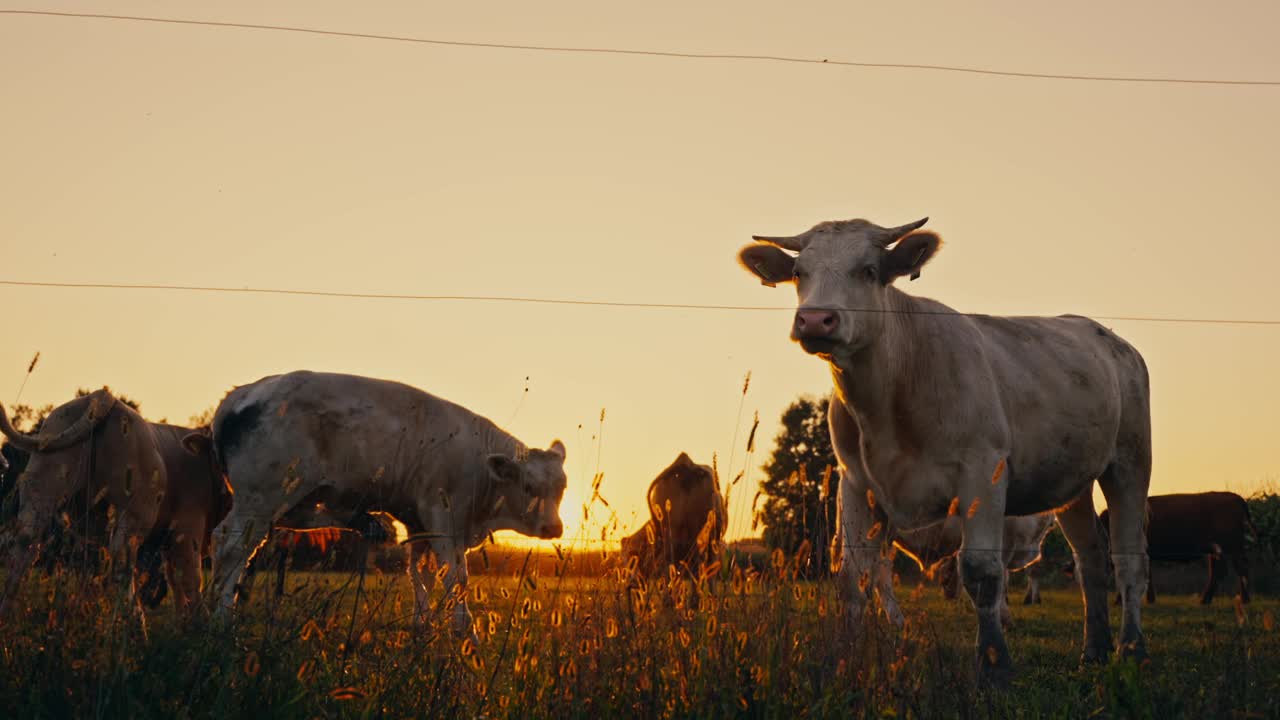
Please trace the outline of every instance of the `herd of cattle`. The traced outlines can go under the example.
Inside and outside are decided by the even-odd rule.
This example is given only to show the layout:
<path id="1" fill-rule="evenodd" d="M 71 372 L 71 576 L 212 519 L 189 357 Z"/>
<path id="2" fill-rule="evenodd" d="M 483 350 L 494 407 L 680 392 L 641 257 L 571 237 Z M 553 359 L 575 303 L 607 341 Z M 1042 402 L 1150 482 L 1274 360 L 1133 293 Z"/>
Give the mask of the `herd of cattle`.
<path id="1" fill-rule="evenodd" d="M 1055 521 L 1071 544 L 1085 608 L 1084 660 L 1101 661 L 1115 649 L 1105 603 L 1111 571 L 1123 606 L 1119 650 L 1126 655 L 1145 653 L 1140 598 L 1154 599 L 1147 557 L 1210 558 L 1209 602 L 1229 558 L 1240 578 L 1241 599 L 1248 600 L 1248 571 L 1243 548 L 1248 506 L 1233 493 L 1149 497 L 1151 446 L 1148 374 L 1140 353 L 1108 329 L 1084 317 L 1001 317 L 961 314 L 936 301 L 907 295 L 892 284 L 903 275 L 916 279 L 942 242 L 919 221 L 892 229 L 854 220 L 823 223 L 792 237 L 758 237 L 738 254 L 741 264 L 768 286 L 793 282 L 799 297 L 790 338 L 830 365 L 834 384 L 828 425 L 839 468 L 838 519 L 832 555 L 843 596 L 855 612 L 875 600 L 891 622 L 902 623 L 885 547 L 892 542 L 955 590 L 963 585 L 977 612 L 977 667 L 981 681 L 1003 683 L 1012 669 L 1004 637 L 1007 574 L 1037 562 L 1041 543 Z M 429 555 L 442 564 L 445 593 L 469 580 L 465 553 L 501 529 L 550 540 L 564 532 L 558 510 L 566 488 L 564 444 L 532 449 L 488 420 L 456 404 L 403 384 L 357 376 L 299 371 L 236 387 L 220 402 L 209 426 L 191 429 L 147 421 L 104 388 L 57 407 L 35 435 L 18 432 L 0 407 L 0 428 L 11 446 L 31 455 L 15 490 L 19 513 L 3 531 L 9 559 L 0 604 L 1 619 L 59 515 L 70 503 L 113 508 L 107 548 L 120 578 L 146 600 L 162 571 L 179 607 L 190 610 L 203 590 L 223 613 L 233 608 L 246 566 L 276 528 L 345 528 L 364 515 L 392 517 L 403 523 L 417 618 L 423 621 L 437 573 L 422 570 Z M 648 488 L 649 521 L 621 544 L 637 573 L 651 575 L 672 564 L 693 568 L 722 551 L 727 512 L 715 471 L 682 453 Z M 452 617 L 457 633 L 473 632 L 463 593 Z M 1092 503 L 1095 480 L 1110 506 L 1099 518 Z M 202 559 L 213 555 L 211 582 L 202 581 Z M 1033 582 L 1027 602 L 1039 599 Z"/>

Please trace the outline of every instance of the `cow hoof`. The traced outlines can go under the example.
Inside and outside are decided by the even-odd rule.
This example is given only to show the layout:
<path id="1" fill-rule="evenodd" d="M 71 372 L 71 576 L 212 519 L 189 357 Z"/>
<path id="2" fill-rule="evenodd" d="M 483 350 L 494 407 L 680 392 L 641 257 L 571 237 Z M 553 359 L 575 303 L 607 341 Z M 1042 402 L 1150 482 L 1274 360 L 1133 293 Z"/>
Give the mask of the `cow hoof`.
<path id="1" fill-rule="evenodd" d="M 1010 686 L 1014 675 L 1009 657 L 1005 655 L 993 663 L 984 653 L 978 660 L 977 678 L 979 687 L 984 689 L 1007 690 Z"/>
<path id="2" fill-rule="evenodd" d="M 1143 638 L 1121 644 L 1120 653 L 1121 658 L 1127 660 L 1131 659 L 1140 663 L 1148 657 Z"/>
<path id="3" fill-rule="evenodd" d="M 1080 665 L 1088 665 L 1105 664 L 1109 659 L 1112 654 L 1110 648 L 1087 647 L 1082 654 L 1080 660 Z"/>

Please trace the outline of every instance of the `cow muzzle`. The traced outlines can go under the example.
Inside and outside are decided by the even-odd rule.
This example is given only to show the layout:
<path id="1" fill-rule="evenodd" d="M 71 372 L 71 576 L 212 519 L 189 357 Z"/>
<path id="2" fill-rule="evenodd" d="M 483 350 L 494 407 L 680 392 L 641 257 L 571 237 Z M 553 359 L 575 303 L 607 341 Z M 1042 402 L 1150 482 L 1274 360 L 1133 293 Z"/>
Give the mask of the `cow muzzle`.
<path id="1" fill-rule="evenodd" d="M 840 327 L 840 320 L 836 312 L 829 310 L 821 310 L 801 309 L 796 312 L 792 332 L 792 339 L 800 343 L 805 352 L 813 354 L 825 354 L 833 351 L 838 342 L 837 331 Z"/>
<path id="2" fill-rule="evenodd" d="M 538 536 L 542 539 L 555 539 L 560 538 L 563 534 L 563 524 L 559 520 L 554 523 L 543 524 L 539 527 Z"/>
<path id="3" fill-rule="evenodd" d="M 794 333 L 797 340 L 813 339 L 828 339 L 834 334 L 839 325 L 839 316 L 832 310 L 811 310 L 801 309 L 796 312 L 794 323 Z"/>

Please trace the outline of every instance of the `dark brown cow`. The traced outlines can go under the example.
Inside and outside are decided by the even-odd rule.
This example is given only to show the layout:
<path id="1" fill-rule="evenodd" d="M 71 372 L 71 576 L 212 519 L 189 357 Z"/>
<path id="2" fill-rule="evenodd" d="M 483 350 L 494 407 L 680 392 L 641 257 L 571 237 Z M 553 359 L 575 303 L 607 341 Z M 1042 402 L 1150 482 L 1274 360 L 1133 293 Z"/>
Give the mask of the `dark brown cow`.
<path id="1" fill-rule="evenodd" d="M 323 510 L 310 509 L 305 513 L 286 515 L 273 529 L 269 539 L 248 564 L 242 577 L 240 592 L 242 598 L 248 598 L 253 576 L 262 568 L 275 567 L 274 592 L 277 598 L 284 596 L 286 575 L 289 566 L 315 567 L 327 558 L 336 566 L 340 564 L 351 567 L 350 558 L 367 552 L 371 544 L 395 541 L 397 533 L 393 518 L 385 513 L 360 513 L 356 517 L 345 520 L 338 518 Z"/>
<path id="2" fill-rule="evenodd" d="M 1194 561 L 1207 557 L 1210 576 L 1201 598 L 1202 605 L 1211 603 L 1225 572 L 1224 561 L 1229 560 L 1238 576 L 1241 602 L 1249 603 L 1249 570 L 1245 544 L 1246 527 L 1257 534 L 1250 517 L 1247 502 L 1239 495 L 1228 491 L 1150 496 L 1147 533 L 1149 558 L 1159 561 Z M 1153 584 L 1148 582 L 1146 595 L 1148 603 L 1154 603 L 1156 598 Z M 1102 527 L 1107 527 L 1109 511 L 1105 510 L 1099 515 Z"/>
<path id="3" fill-rule="evenodd" d="M 154 532 L 143 547 L 157 548 L 164 561 L 164 573 L 175 594 L 175 603 L 182 610 L 188 610 L 199 597 L 202 586 L 202 559 L 210 555 L 212 531 L 229 512 L 232 504 L 232 492 L 214 456 L 208 428 L 191 428 L 151 422 L 166 469 L 167 489 Z M 141 564 L 151 578 L 159 579 L 158 562 Z M 160 598 L 151 598 L 143 591 L 143 600 L 154 606 Z"/>
<path id="4" fill-rule="evenodd" d="M 142 598 L 163 596 L 157 588 L 159 560 L 136 563 L 142 548 L 163 553 L 179 607 L 187 608 L 200 589 L 200 556 L 207 548 L 211 530 L 229 508 L 230 493 L 213 461 L 207 436 L 187 428 L 148 422 L 104 388 L 60 406 L 51 413 L 38 434 L 29 436 L 14 429 L 0 407 L 0 430 L 15 447 L 32 454 L 17 487 L 20 509 L 10 538 L 16 542 L 0 604 L 1 613 L 42 548 L 53 516 L 72 498 L 83 494 L 89 507 L 105 501 L 116 509 L 116 521 L 108 542 L 116 574 L 130 579 L 131 589 L 140 590 Z M 131 585 L 135 565 L 153 578 L 141 588 Z"/>
<path id="5" fill-rule="evenodd" d="M 642 577 L 652 577 L 670 565 L 695 571 L 723 548 L 723 535 L 727 528 L 727 513 L 716 473 L 712 467 L 696 464 L 686 453 L 681 453 L 672 464 L 661 472 L 650 485 L 647 496 L 651 517 L 641 529 L 620 541 L 624 559 L 636 558 L 636 573 Z"/>

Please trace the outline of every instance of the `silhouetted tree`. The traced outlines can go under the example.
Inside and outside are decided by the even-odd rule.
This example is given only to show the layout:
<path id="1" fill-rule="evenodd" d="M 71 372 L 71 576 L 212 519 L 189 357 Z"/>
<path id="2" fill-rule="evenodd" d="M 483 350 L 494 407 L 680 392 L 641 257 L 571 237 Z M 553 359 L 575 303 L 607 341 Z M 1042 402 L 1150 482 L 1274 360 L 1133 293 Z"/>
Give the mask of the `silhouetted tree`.
<path id="1" fill-rule="evenodd" d="M 806 539 L 811 545 L 808 573 L 823 574 L 829 570 L 829 544 L 834 528 L 838 474 L 827 425 L 828 399 L 802 396 L 785 409 L 781 418 L 782 427 L 775 439 L 775 448 L 763 467 L 766 477 L 760 482 L 764 501 L 755 518 L 763 527 L 763 540 L 768 547 L 781 549 L 789 555 L 796 552 Z"/>

